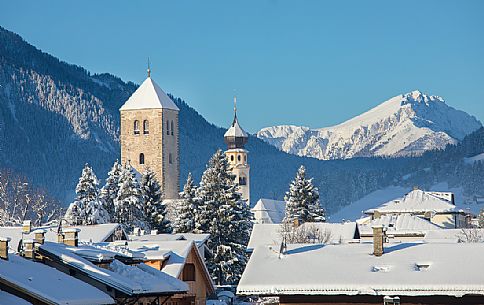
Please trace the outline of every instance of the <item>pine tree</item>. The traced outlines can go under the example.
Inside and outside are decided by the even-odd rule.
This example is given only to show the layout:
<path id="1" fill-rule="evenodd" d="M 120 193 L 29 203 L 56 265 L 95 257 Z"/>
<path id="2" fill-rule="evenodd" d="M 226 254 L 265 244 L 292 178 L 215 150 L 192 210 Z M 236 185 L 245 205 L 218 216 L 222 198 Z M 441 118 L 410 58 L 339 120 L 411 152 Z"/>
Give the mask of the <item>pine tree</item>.
<path id="1" fill-rule="evenodd" d="M 69 207 L 65 216 L 66 220 L 72 224 L 89 225 L 106 223 L 110 221 L 109 215 L 103 206 L 102 202 L 99 197 L 99 190 L 98 188 L 99 182 L 91 167 L 87 163 L 83 169 L 82 173 L 76 188 L 76 199 Z"/>
<path id="2" fill-rule="evenodd" d="M 234 181 L 235 177 L 230 170 L 228 162 L 224 154 L 219 149 L 209 161 L 207 168 L 203 174 L 197 194 L 200 199 L 199 214 L 197 218 L 196 231 L 203 233 L 209 233 L 210 237 L 207 244 L 214 255 L 208 261 L 207 266 L 215 282 L 220 285 L 231 284 L 237 284 L 247 261 L 245 250 L 249 237 L 251 224 L 249 207 L 245 201 L 241 200 L 241 196 L 237 189 L 238 187 Z"/>
<path id="3" fill-rule="evenodd" d="M 324 209 L 320 206 L 318 189 L 312 184 L 312 179 L 306 179 L 306 171 L 303 165 L 298 170 L 295 179 L 291 182 L 288 193 L 286 192 L 285 200 L 286 202 L 285 221 L 293 222 L 297 220 L 299 223 L 325 221 L 324 213 Z"/>
<path id="4" fill-rule="evenodd" d="M 119 183 L 122 167 L 118 160 L 116 160 L 112 168 L 108 173 L 108 178 L 107 176 L 106 182 L 104 186 L 101 190 L 101 198 L 105 209 L 113 220 L 115 219 L 115 215 L 114 200 L 116 199 L 119 189 Z"/>
<path id="5" fill-rule="evenodd" d="M 145 222 L 150 226 L 148 227 L 153 230 L 157 229 L 159 233 L 171 233 L 172 230 L 170 221 L 166 217 L 166 207 L 163 203 L 162 193 L 161 188 L 157 180 L 154 172 L 149 168 L 143 173 L 141 181 L 141 186 L 142 194 L 144 202 L 144 208 Z"/>
<path id="6" fill-rule="evenodd" d="M 115 218 L 117 222 L 123 225 L 126 231 L 131 232 L 133 231 L 134 227 L 139 227 L 147 230 L 148 226 L 144 220 L 146 219 L 144 213 L 143 204 L 143 200 L 140 186 L 136 178 L 133 167 L 128 162 L 122 170 L 119 183 L 119 190 L 116 199 L 114 200 L 115 212 Z"/>
<path id="7" fill-rule="evenodd" d="M 196 221 L 196 217 L 198 217 L 199 201 L 196 195 L 197 188 L 194 184 L 191 173 L 189 173 L 182 193 L 181 194 L 181 200 L 178 201 L 176 207 L 176 216 L 175 220 L 173 224 L 173 229 L 174 233 L 191 233 L 195 231 Z"/>

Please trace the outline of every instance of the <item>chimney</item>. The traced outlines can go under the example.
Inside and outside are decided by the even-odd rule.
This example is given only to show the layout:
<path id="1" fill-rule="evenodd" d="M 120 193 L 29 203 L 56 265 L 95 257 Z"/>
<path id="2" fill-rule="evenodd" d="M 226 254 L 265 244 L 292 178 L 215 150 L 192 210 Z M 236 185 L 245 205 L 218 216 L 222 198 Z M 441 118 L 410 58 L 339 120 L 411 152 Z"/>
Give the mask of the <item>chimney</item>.
<path id="1" fill-rule="evenodd" d="M 34 242 L 41 245 L 44 244 L 45 238 L 45 233 L 48 232 L 44 229 L 38 229 L 34 231 L 33 230 L 34 236 Z"/>
<path id="2" fill-rule="evenodd" d="M 27 239 L 23 240 L 23 249 L 22 256 L 29 259 L 34 259 L 35 254 L 34 253 L 34 240 L 30 239 Z"/>
<path id="3" fill-rule="evenodd" d="M 78 245 L 78 234 L 80 231 L 80 229 L 74 228 L 66 228 L 68 229 L 63 229 L 63 243 L 68 246 L 72 246 L 77 247 Z"/>
<path id="4" fill-rule="evenodd" d="M 24 220 L 22 226 L 22 232 L 25 234 L 30 234 L 31 230 L 31 221 L 29 220 Z"/>
<path id="5" fill-rule="evenodd" d="M 8 250 L 10 238 L 6 237 L 0 237 L 0 259 L 7 260 L 8 260 Z"/>
<path id="6" fill-rule="evenodd" d="M 382 256 L 384 252 L 385 231 L 385 230 L 383 226 L 382 225 L 372 226 L 373 232 L 373 240 L 374 250 L 373 252 L 374 256 Z"/>

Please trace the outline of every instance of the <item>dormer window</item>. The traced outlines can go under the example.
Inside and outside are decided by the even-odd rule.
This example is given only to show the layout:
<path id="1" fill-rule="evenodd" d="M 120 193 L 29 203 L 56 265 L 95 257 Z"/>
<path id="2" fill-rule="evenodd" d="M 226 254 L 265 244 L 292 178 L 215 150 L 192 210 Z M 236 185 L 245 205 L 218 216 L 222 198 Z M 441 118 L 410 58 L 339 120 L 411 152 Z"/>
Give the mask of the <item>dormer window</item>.
<path id="1" fill-rule="evenodd" d="M 167 135 L 170 135 L 170 125 L 168 119 L 166 122 L 166 131 Z"/>
<path id="2" fill-rule="evenodd" d="M 419 262 L 421 263 L 416 263 L 415 266 L 415 270 L 418 271 L 425 271 L 429 269 L 427 268 L 429 268 L 431 264 L 427 262 Z"/>
<path id="3" fill-rule="evenodd" d="M 149 124 L 148 120 L 144 120 L 143 123 L 143 134 L 149 134 Z"/>
<path id="4" fill-rule="evenodd" d="M 136 135 L 139 135 L 140 133 L 140 125 L 138 120 L 135 120 L 134 123 L 133 127 L 134 131 L 135 136 Z"/>

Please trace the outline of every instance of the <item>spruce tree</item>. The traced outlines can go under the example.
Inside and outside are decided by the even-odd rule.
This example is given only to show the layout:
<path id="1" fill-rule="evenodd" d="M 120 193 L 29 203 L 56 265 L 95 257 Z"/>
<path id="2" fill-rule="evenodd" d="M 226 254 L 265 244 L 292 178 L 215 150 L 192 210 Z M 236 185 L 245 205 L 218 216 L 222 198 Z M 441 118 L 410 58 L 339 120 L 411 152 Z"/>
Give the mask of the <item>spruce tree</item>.
<path id="1" fill-rule="evenodd" d="M 306 179 L 306 171 L 303 165 L 298 170 L 295 178 L 291 183 L 289 189 L 285 196 L 286 205 L 285 216 L 285 221 L 290 222 L 297 221 L 301 224 L 305 222 L 320 222 L 325 220 L 324 213 L 324 209 L 320 206 L 318 189 L 312 184 L 312 179 Z"/>
<path id="2" fill-rule="evenodd" d="M 101 198 L 105 209 L 113 220 L 115 219 L 115 215 L 114 200 L 116 199 L 119 189 L 119 183 L 122 167 L 118 160 L 116 160 L 112 168 L 108 173 L 108 176 L 105 184 L 101 190 Z"/>
<path id="3" fill-rule="evenodd" d="M 195 231 L 196 219 L 198 216 L 199 205 L 199 201 L 196 196 L 196 192 L 197 188 L 194 184 L 191 173 L 189 173 L 182 193 L 181 194 L 181 199 L 177 201 L 176 208 L 176 216 L 173 225 L 173 233 L 191 233 Z"/>
<path id="4" fill-rule="evenodd" d="M 153 230 L 157 229 L 159 233 L 171 233 L 172 230 L 170 221 L 166 217 L 166 207 L 163 203 L 162 193 L 160 185 L 156 178 L 155 174 L 149 167 L 143 174 L 141 180 L 141 189 L 144 202 L 144 208 L 145 222 L 150 226 L 148 227 Z"/>
<path id="5" fill-rule="evenodd" d="M 143 205 L 143 200 L 140 186 L 136 177 L 133 168 L 128 161 L 122 170 L 119 183 L 119 190 L 116 199 L 114 200 L 115 212 L 115 218 L 117 222 L 123 225 L 128 232 L 132 232 L 135 226 L 145 229 L 148 227 L 144 220 L 145 220 Z"/>
<path id="6" fill-rule="evenodd" d="M 203 174 L 197 194 L 200 199 L 199 214 L 197 218 L 196 231 L 203 233 L 209 233 L 210 237 L 207 244 L 214 255 L 207 261 L 207 266 L 215 282 L 219 285 L 236 284 L 240 277 L 247 261 L 245 250 L 249 237 L 251 224 L 249 207 L 245 201 L 241 200 L 241 194 L 237 191 L 238 187 L 234 180 L 235 176 L 230 170 L 228 162 L 224 154 L 219 149 L 209 161 L 207 168 Z"/>
<path id="7" fill-rule="evenodd" d="M 77 225 L 89 225 L 106 223 L 110 221 L 109 215 L 102 205 L 102 202 L 99 197 L 99 190 L 98 188 L 99 182 L 91 167 L 87 163 L 83 169 L 82 173 L 76 188 L 76 199 L 69 207 L 65 216 L 66 220 L 72 224 Z"/>

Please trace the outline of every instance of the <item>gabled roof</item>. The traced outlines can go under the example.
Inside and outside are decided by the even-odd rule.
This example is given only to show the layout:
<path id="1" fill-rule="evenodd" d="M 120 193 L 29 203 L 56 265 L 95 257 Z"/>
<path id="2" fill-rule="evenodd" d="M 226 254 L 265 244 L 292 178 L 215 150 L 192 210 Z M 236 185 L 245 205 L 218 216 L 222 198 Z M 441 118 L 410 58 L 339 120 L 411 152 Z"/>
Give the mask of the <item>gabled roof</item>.
<path id="1" fill-rule="evenodd" d="M 357 224 L 355 222 L 337 223 L 324 223 L 305 223 L 301 225 L 301 228 L 309 228 L 313 227 L 323 233 L 327 232 L 329 236 L 329 243 L 336 243 L 349 241 L 359 237 Z M 281 229 L 282 230 L 281 224 L 254 224 L 248 245 L 246 250 L 251 251 L 257 247 L 263 245 L 270 245 L 279 246 L 282 241 Z"/>
<path id="2" fill-rule="evenodd" d="M 265 223 L 272 223 L 276 224 L 281 223 L 285 215 L 285 210 L 286 202 L 277 200 L 262 198 L 258 200 L 256 204 L 251 210 L 252 213 L 259 212 L 264 213 L 264 216 L 268 216 Z M 257 222 L 261 220 L 256 219 Z"/>
<path id="3" fill-rule="evenodd" d="M 427 220 L 417 216 L 406 213 L 402 214 L 392 215 L 391 214 L 383 215 L 379 218 L 371 220 L 367 223 L 359 225 L 360 235 L 373 236 L 373 226 L 383 226 L 387 229 L 386 234 L 389 235 L 424 235 L 427 231 L 434 230 L 438 230 L 442 228 L 434 224 Z"/>
<path id="4" fill-rule="evenodd" d="M 38 248 L 40 253 L 80 272 L 97 281 L 105 284 L 130 296 L 137 295 L 170 294 L 185 292 L 188 290 L 187 285 L 181 281 L 165 273 L 145 265 L 141 264 L 131 266 L 124 264 L 115 258 L 110 265 L 111 270 L 98 267 L 86 259 L 76 254 L 71 247 L 62 244 L 46 242 Z"/>
<path id="5" fill-rule="evenodd" d="M 400 199 L 390 201 L 376 208 L 365 211 L 366 214 L 372 214 L 376 211 L 383 213 L 420 213 L 431 212 L 438 213 L 455 212 L 455 206 L 450 201 L 446 200 L 441 197 L 436 195 L 431 192 L 427 192 L 418 189 L 410 192 Z"/>
<path id="6" fill-rule="evenodd" d="M 107 223 L 109 224 L 86 225 L 71 227 L 63 227 L 63 229 L 72 228 L 80 229 L 78 239 L 83 242 L 92 242 L 96 243 L 105 241 L 118 229 L 122 230 L 122 225 L 115 223 Z M 0 236 L 7 236 L 11 238 L 10 244 L 13 249 L 17 249 L 18 244 L 22 237 L 22 229 L 21 225 L 16 227 L 0 227 Z M 32 233 L 36 229 L 46 229 L 45 238 L 46 241 L 57 242 L 57 226 L 43 226 L 45 227 L 32 228 Z M 33 239 L 34 235 L 35 234 L 31 233 L 23 236 L 28 239 Z"/>
<path id="7" fill-rule="evenodd" d="M 109 296 L 96 288 L 50 267 L 40 263 L 36 263 L 16 255 L 9 254 L 9 260 L 0 260 L 0 283 L 12 287 L 16 290 L 33 297 L 34 298 L 44 300 L 48 303 L 55 304 L 78 305 L 115 304 L 114 300 Z"/>
<path id="8" fill-rule="evenodd" d="M 129 241 L 126 246 L 132 251 L 141 253 L 145 256 L 146 260 L 161 260 L 165 262 L 163 265 L 162 271 L 173 277 L 178 278 L 180 277 L 186 262 L 190 253 L 194 253 L 194 254 L 204 272 L 202 272 L 208 287 L 211 293 L 215 291 L 214 285 L 204 261 L 200 255 L 196 241 L 192 240 L 185 240 L 181 239 L 175 240 L 155 240 L 156 237 L 167 237 L 168 234 L 161 234 L 157 235 L 142 235 L 148 237 L 155 237 L 148 240 Z M 194 237 L 199 238 L 206 234 L 191 234 Z M 114 242 L 110 245 L 115 245 L 120 242 Z"/>
<path id="9" fill-rule="evenodd" d="M 254 251 L 238 285 L 237 293 L 243 295 L 370 295 L 429 296 L 439 295 L 460 297 L 466 295 L 484 295 L 484 285 L 482 273 L 484 266 L 482 255 L 484 251 L 484 243 L 441 244 L 437 243 L 407 243 L 385 244 L 385 253 L 380 257 L 372 255 L 374 243 L 332 245 L 308 244 L 287 245 L 287 251 L 282 255 L 278 253 L 279 247 L 269 246 L 259 246 Z"/>
<path id="10" fill-rule="evenodd" d="M 148 77 L 131 96 L 120 109 L 121 111 L 126 110 L 149 109 L 169 109 L 179 111 L 179 109 L 176 105 L 160 87 L 153 81 L 151 77 Z"/>

